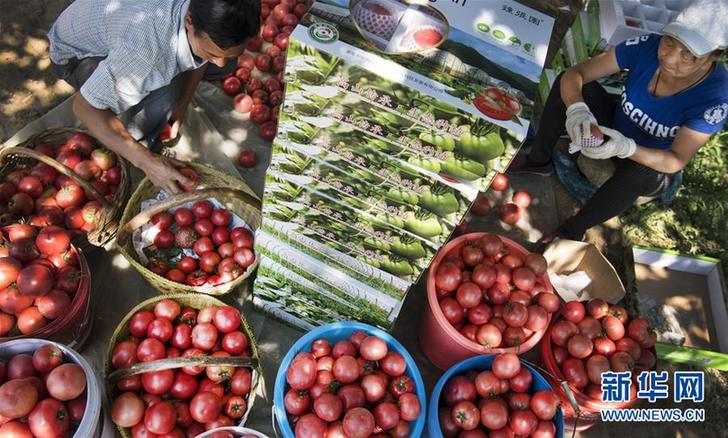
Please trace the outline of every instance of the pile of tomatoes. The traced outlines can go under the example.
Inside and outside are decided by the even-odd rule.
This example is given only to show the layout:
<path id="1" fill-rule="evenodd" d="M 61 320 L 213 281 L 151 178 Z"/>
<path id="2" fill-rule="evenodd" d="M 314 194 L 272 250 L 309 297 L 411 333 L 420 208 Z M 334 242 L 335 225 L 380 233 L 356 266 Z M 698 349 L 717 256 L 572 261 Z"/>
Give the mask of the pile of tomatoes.
<path id="1" fill-rule="evenodd" d="M 36 227 L 55 225 L 62 226 L 76 233 L 85 233 L 95 229 L 100 219 L 101 205 L 91 193 L 85 190 L 73 179 L 58 172 L 50 166 L 40 162 L 31 167 L 14 170 L 4 176 L 4 182 L 0 183 L 0 224 L 5 225 L 22 221 Z M 108 200 L 112 200 L 121 181 L 122 171 L 116 162 L 116 156 L 111 152 L 97 146 L 92 138 L 82 133 L 77 133 L 70 137 L 66 143 L 56 148 L 46 144 L 36 144 L 35 150 L 50 157 L 76 173 L 79 177 L 86 181 Z"/>
<path id="2" fill-rule="evenodd" d="M 559 309 L 560 299 L 548 290 L 539 278 L 546 272 L 547 262 L 540 253 L 530 253 L 524 258 L 508 250 L 501 239 L 497 235 L 486 233 L 478 239 L 468 242 L 458 250 L 445 255 L 435 274 L 436 292 L 442 314 L 464 337 L 488 348 L 518 347 L 538 332 L 545 330 L 551 314 Z"/>
<path id="3" fill-rule="evenodd" d="M 114 400 L 111 413 L 113 423 L 122 428 L 130 428 L 133 436 L 151 436 L 149 433 L 175 437 L 194 436 L 216 427 L 231 426 L 242 418 L 248 409 L 248 398 L 252 384 L 252 371 L 248 368 L 237 368 L 230 366 L 189 366 L 182 368 L 148 372 L 120 379 L 115 386 L 120 393 Z M 183 308 L 175 301 L 166 299 L 158 302 L 151 311 L 142 309 L 133 315 L 128 326 L 130 338 L 117 344 L 112 351 L 111 364 L 114 369 L 127 368 L 138 362 L 146 362 L 175 357 L 225 357 L 234 356 L 249 357 L 251 353 L 249 338 L 242 330 L 240 311 L 230 306 L 209 306 L 199 310 L 187 307 Z"/>
<path id="4" fill-rule="evenodd" d="M 648 321 L 642 318 L 632 318 L 625 309 L 617 305 L 612 305 L 600 299 L 591 299 L 585 304 L 576 300 L 566 303 L 561 310 L 562 319 L 554 323 L 550 330 L 550 340 L 555 363 L 566 380 L 574 387 L 584 392 L 587 396 L 596 400 L 601 400 L 601 373 L 610 371 L 619 372 L 631 371 L 635 380 L 642 371 L 653 370 L 656 364 L 656 359 L 653 349 L 656 342 L 656 334 L 650 327 Z"/>
<path id="5" fill-rule="evenodd" d="M 86 374 L 78 364 L 63 361 L 63 352 L 54 344 L 47 344 L 40 347 L 32 354 L 17 354 L 6 362 L 0 361 L 0 404 L 0 437 L 26 437 L 49 438 L 65 436 L 72 436 L 82 419 L 86 406 Z"/>
<path id="6" fill-rule="evenodd" d="M 30 334 L 44 327 L 50 322 L 67 314 L 79 288 L 81 273 L 78 268 L 78 260 L 76 252 L 71 248 L 69 231 L 57 226 L 48 226 L 42 229 L 36 234 L 36 229 L 27 224 L 15 224 L 4 227 L 0 240 L 9 242 L 0 248 L 0 336 L 5 336 L 17 330 L 22 334 Z"/>
<path id="7" fill-rule="evenodd" d="M 151 271 L 172 281 L 193 286 L 217 286 L 232 281 L 241 276 L 256 259 L 253 251 L 254 237 L 250 230 L 244 227 L 232 227 L 233 215 L 229 210 L 215 207 L 210 201 L 200 200 L 193 203 L 191 208 L 181 207 L 171 211 L 162 212 L 153 216 L 150 223 L 155 232 L 152 249 L 156 255 L 150 258 L 146 266 Z M 173 262 L 162 256 L 176 248 Z"/>
<path id="8" fill-rule="evenodd" d="M 223 79 L 223 89 L 225 93 L 234 96 L 233 106 L 236 111 L 243 113 L 250 113 L 251 120 L 259 126 L 259 134 L 265 141 L 272 141 L 276 134 L 279 106 L 283 99 L 283 91 L 285 59 L 289 36 L 298 22 L 306 13 L 308 9 L 304 0 L 263 0 L 261 7 L 261 17 L 263 21 L 259 37 L 251 38 L 246 47 L 247 51 L 238 57 L 236 70 L 234 74 Z M 257 70 L 258 74 L 253 74 Z"/>
<path id="9" fill-rule="evenodd" d="M 295 356 L 286 373 L 288 388 L 284 398 L 285 409 L 295 427 L 295 437 L 300 438 L 365 438 L 378 432 L 394 437 L 410 437 L 410 422 L 416 420 L 420 415 L 422 408 L 415 392 L 415 382 L 406 374 L 407 368 L 406 359 L 399 352 L 389 351 L 386 342 L 378 337 L 359 331 L 354 333 L 347 339 L 336 342 L 332 347 L 326 339 L 318 339 L 312 343 L 310 352 L 300 352 Z"/>
<path id="10" fill-rule="evenodd" d="M 524 209 L 528 208 L 531 204 L 532 199 L 531 194 L 524 190 L 516 191 L 509 202 L 502 202 L 502 192 L 508 188 L 509 184 L 508 176 L 498 172 L 495 176 L 490 186 L 490 191 L 487 193 L 482 192 L 478 194 L 470 210 L 471 213 L 478 216 L 484 216 L 489 214 L 494 206 L 500 204 L 498 210 L 501 221 L 507 224 L 513 225 L 520 221 L 522 217 Z"/>
<path id="11" fill-rule="evenodd" d="M 553 438 L 556 434 L 556 427 L 553 420 L 560 402 L 552 391 L 545 390 L 537 391 L 532 390 L 533 375 L 526 367 L 522 367 L 517 355 L 510 353 L 503 353 L 494 358 L 491 370 L 472 371 L 454 376 L 445 384 L 440 398 L 439 419 L 440 429 L 446 438 L 456 437 L 471 438 L 512 438 L 516 436 L 528 436 L 536 438 Z"/>

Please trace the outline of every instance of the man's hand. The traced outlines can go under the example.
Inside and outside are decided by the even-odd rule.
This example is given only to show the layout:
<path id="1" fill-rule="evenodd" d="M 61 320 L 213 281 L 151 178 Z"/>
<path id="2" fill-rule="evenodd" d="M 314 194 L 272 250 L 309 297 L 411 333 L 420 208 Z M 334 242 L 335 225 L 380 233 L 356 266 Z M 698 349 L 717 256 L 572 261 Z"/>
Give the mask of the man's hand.
<path id="1" fill-rule="evenodd" d="M 593 159 L 607 159 L 616 156 L 620 158 L 627 158 L 634 154 L 636 150 L 636 144 L 634 140 L 625 136 L 618 131 L 607 127 L 599 126 L 599 129 L 607 136 L 611 138 L 600 146 L 592 147 L 582 148 L 581 152 L 586 156 Z"/>
<path id="2" fill-rule="evenodd" d="M 164 190 L 170 194 L 175 194 L 181 192 L 181 187 L 176 183 L 191 185 L 193 182 L 179 172 L 175 167 L 172 161 L 160 155 L 151 153 L 148 159 L 140 167 L 154 185 Z"/>

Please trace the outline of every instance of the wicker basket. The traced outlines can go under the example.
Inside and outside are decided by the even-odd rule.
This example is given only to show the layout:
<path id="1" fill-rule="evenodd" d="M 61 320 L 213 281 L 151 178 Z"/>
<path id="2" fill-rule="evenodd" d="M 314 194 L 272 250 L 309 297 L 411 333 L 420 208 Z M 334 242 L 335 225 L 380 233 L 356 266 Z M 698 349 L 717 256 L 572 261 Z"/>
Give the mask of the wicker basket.
<path id="1" fill-rule="evenodd" d="M 89 135 L 86 131 L 72 128 L 54 128 L 40 132 L 14 147 L 6 148 L 0 151 L 0 175 L 5 175 L 11 171 L 34 165 L 34 162 L 38 161 L 48 165 L 58 172 L 71 178 L 92 195 L 102 206 L 101 216 L 95 229 L 85 234 L 88 245 L 84 242 L 77 242 L 79 246 L 88 251 L 95 247 L 103 247 L 115 237 L 122 211 L 128 200 L 131 188 L 130 168 L 128 162 L 116 153 L 117 164 L 121 170 L 121 179 L 114 197 L 111 203 L 89 184 L 70 169 L 64 166 L 52 158 L 34 150 L 37 145 L 44 144 L 55 147 L 65 144 L 70 137 L 78 133 Z M 101 145 L 94 139 L 97 146 Z"/>
<path id="2" fill-rule="evenodd" d="M 140 263 L 137 259 L 131 236 L 133 231 L 145 224 L 156 214 L 186 203 L 192 201 L 215 198 L 233 213 L 245 221 L 255 231 L 261 224 L 261 202 L 248 186 L 240 179 L 207 166 L 188 163 L 183 164 L 194 169 L 198 175 L 201 188 L 195 191 L 171 196 L 140 212 L 140 206 L 142 201 L 155 197 L 160 191 L 145 177 L 132 195 L 123 213 L 116 243 L 120 251 L 150 284 L 162 293 L 200 293 L 217 296 L 231 292 L 248 278 L 258 265 L 258 257 L 241 276 L 230 282 L 215 286 L 191 286 L 172 281 L 151 271 Z"/>
<path id="3" fill-rule="evenodd" d="M 259 351 L 252 331 L 244 317 L 241 314 L 241 330 L 248 336 L 251 353 L 251 358 L 233 357 L 186 357 L 170 358 L 136 364 L 126 369 L 112 370 L 111 360 L 113 349 L 119 342 L 130 338 L 128 326 L 133 315 L 140 310 L 147 310 L 152 311 L 156 303 L 165 299 L 172 299 L 184 307 L 189 307 L 199 310 L 208 306 L 225 306 L 225 303 L 216 298 L 204 295 L 179 294 L 156 297 L 143 301 L 126 314 L 115 330 L 108 345 L 105 367 L 105 381 L 109 407 L 113 406 L 113 401 L 118 394 L 115 383 L 122 378 L 146 372 L 180 368 L 187 366 L 219 366 L 223 365 L 241 367 L 248 367 L 252 369 L 252 376 L 251 389 L 247 400 L 248 408 L 245 414 L 240 420 L 239 425 L 244 425 L 253 405 L 258 385 L 262 383 L 262 372 L 259 362 Z M 124 438 L 131 438 L 130 429 L 117 427 L 117 431 Z"/>

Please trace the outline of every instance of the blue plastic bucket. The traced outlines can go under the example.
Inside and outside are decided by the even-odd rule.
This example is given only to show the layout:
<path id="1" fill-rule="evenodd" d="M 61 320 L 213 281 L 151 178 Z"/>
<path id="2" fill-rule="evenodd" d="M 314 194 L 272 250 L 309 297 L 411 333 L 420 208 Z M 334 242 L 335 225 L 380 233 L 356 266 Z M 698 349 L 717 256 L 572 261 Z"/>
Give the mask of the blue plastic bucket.
<path id="1" fill-rule="evenodd" d="M 407 364 L 406 374 L 415 382 L 416 391 L 421 407 L 421 413 L 418 419 L 410 423 L 412 437 L 418 437 L 423 435 L 427 407 L 424 384 L 420 373 L 415 362 L 403 345 L 385 331 L 369 325 L 357 322 L 340 322 L 321 326 L 309 332 L 297 340 L 284 357 L 279 368 L 275 381 L 274 392 L 274 405 L 273 409 L 275 420 L 284 438 L 294 438 L 295 435 L 287 418 L 284 405 L 284 399 L 286 387 L 286 373 L 295 355 L 302 351 L 310 352 L 312 341 L 322 338 L 326 340 L 332 345 L 341 340 L 345 340 L 356 331 L 361 331 L 378 337 L 384 340 L 391 351 L 395 351 L 403 355 Z"/>
<path id="2" fill-rule="evenodd" d="M 491 354 L 473 357 L 462 361 L 454 365 L 443 374 L 438 381 L 431 395 L 430 405 L 428 407 L 428 420 L 427 422 L 428 434 L 430 438 L 443 438 L 439 422 L 439 399 L 442 391 L 445 385 L 450 379 L 456 375 L 462 374 L 472 370 L 479 371 L 490 370 L 492 367 L 492 363 L 496 355 Z M 531 394 L 543 390 L 554 390 L 543 376 L 531 366 L 525 363 L 521 359 L 521 365 L 526 367 L 533 374 L 533 381 L 529 393 Z M 559 408 L 553 420 L 556 427 L 556 438 L 563 438 L 564 434 L 564 420 L 561 408 Z"/>

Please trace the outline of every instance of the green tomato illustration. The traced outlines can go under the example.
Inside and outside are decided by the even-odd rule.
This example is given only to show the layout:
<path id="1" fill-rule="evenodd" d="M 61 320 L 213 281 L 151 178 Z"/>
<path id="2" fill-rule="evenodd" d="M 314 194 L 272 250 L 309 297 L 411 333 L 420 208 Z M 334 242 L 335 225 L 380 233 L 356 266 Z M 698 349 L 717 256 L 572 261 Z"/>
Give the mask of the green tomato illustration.
<path id="1" fill-rule="evenodd" d="M 478 23 L 477 26 L 478 30 L 484 33 L 488 33 L 490 31 L 490 27 L 487 24 L 483 23 Z"/>

